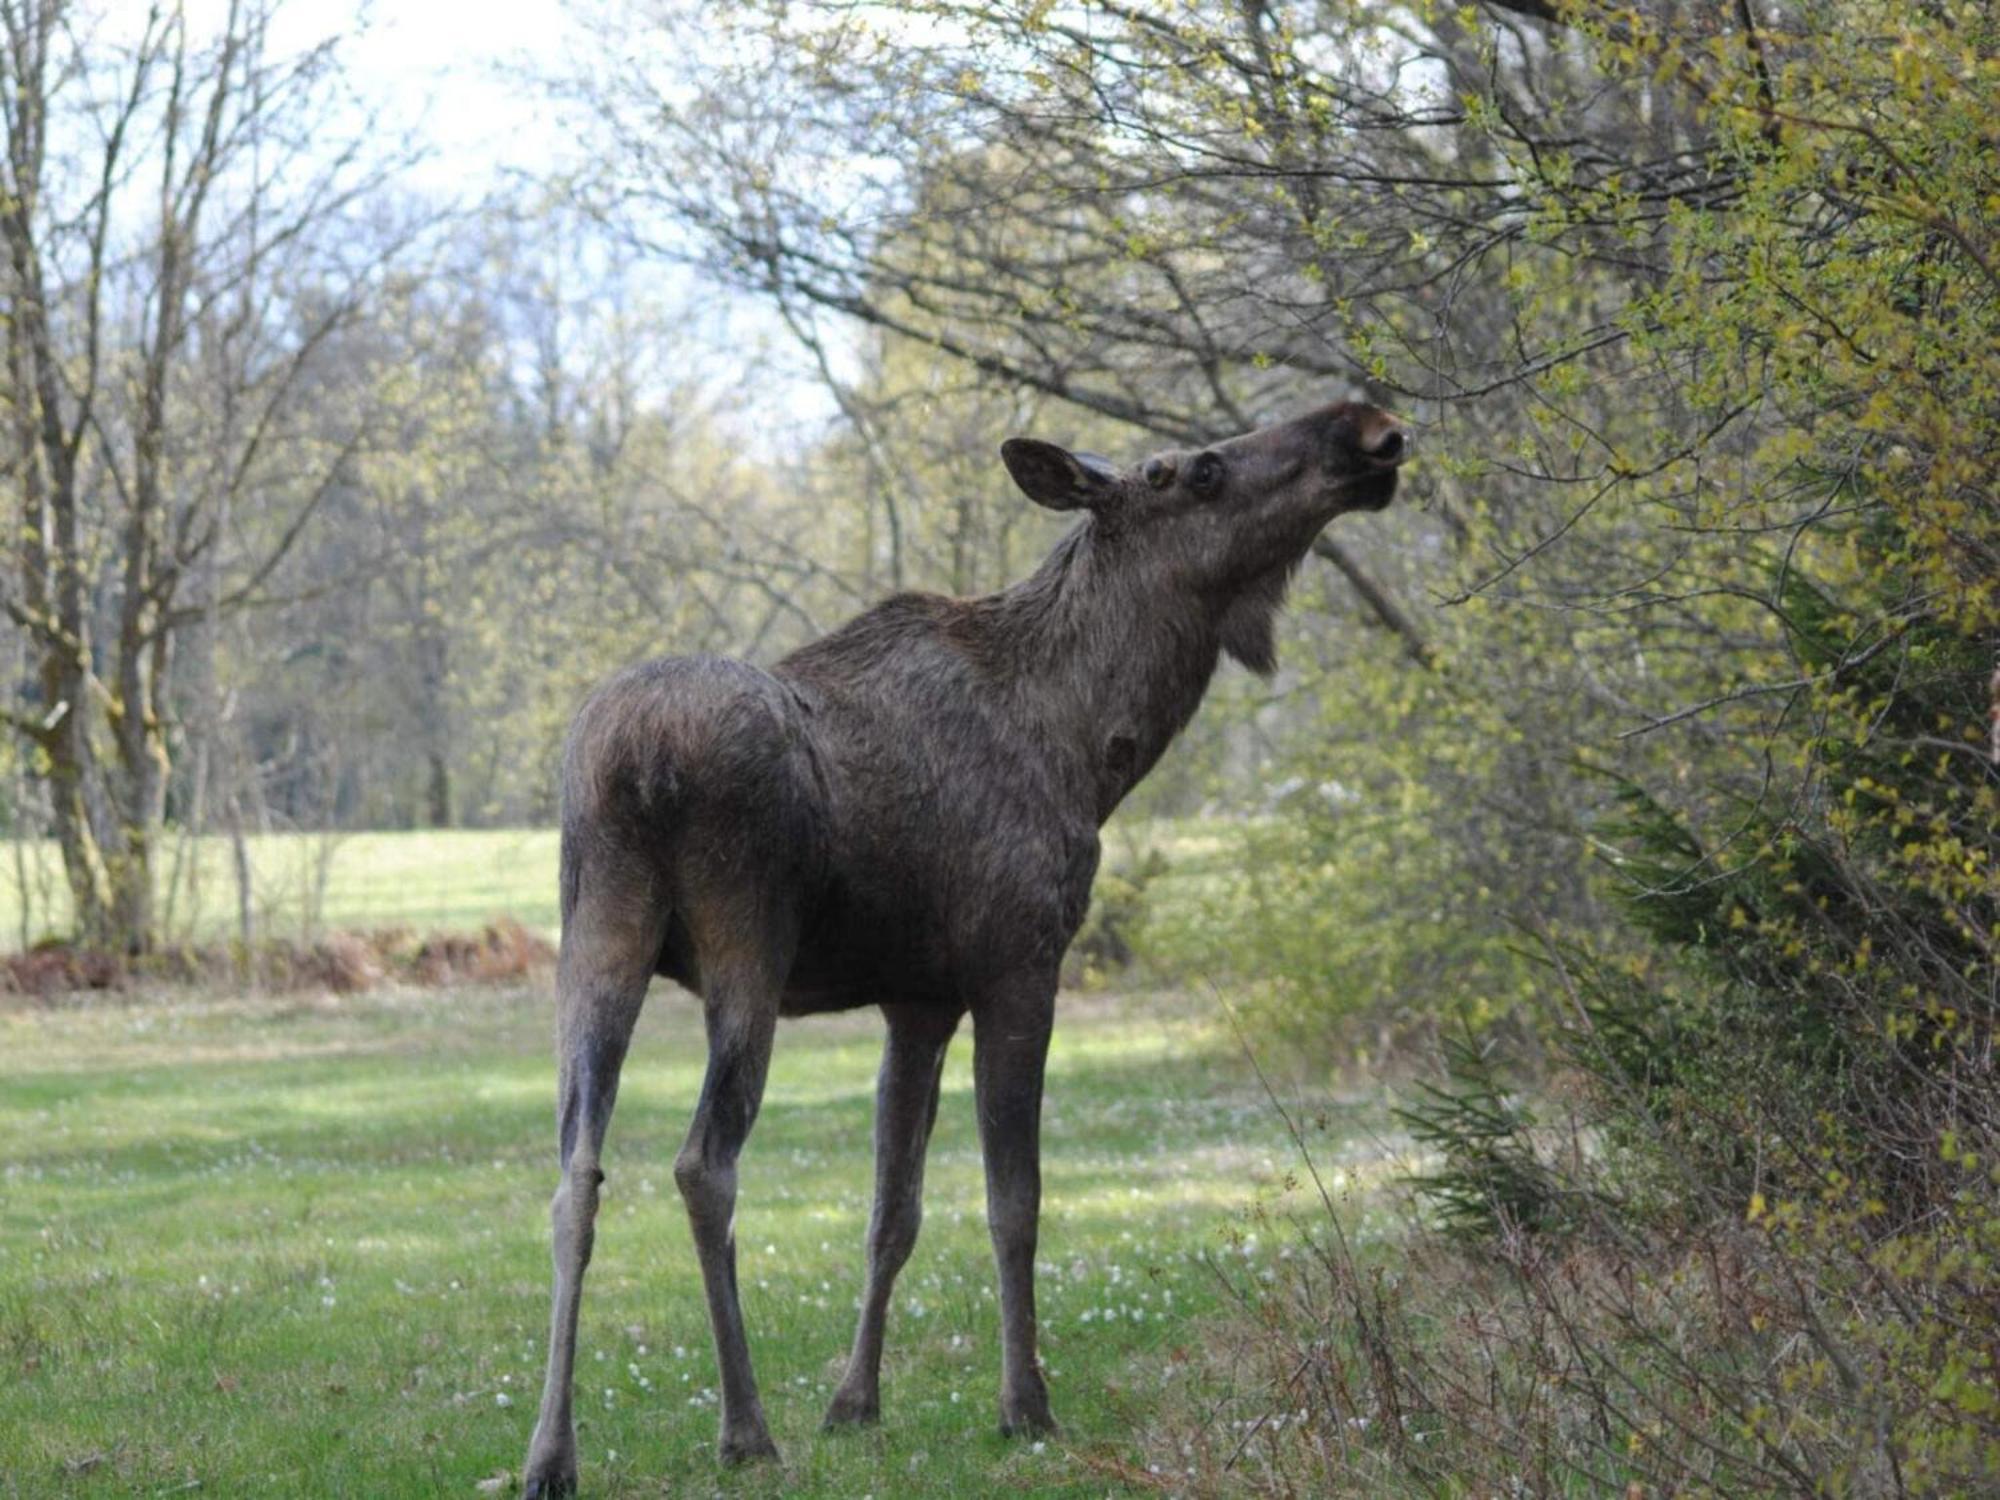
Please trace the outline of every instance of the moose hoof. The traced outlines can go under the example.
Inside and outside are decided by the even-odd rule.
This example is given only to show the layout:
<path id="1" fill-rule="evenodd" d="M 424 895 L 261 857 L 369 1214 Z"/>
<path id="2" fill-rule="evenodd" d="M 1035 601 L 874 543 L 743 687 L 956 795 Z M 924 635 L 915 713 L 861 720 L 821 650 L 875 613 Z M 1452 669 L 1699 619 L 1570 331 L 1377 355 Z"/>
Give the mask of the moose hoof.
<path id="1" fill-rule="evenodd" d="M 743 1435 L 726 1435 L 719 1442 L 718 1457 L 721 1464 L 727 1467 L 736 1467 L 763 1460 L 778 1461 L 780 1455 L 768 1432 L 760 1429 Z"/>
<path id="2" fill-rule="evenodd" d="M 822 1424 L 824 1429 L 832 1430 L 844 1427 L 874 1425 L 880 1422 L 879 1398 L 872 1394 L 864 1394 L 843 1389 L 837 1391 L 827 1410 Z"/>
<path id="3" fill-rule="evenodd" d="M 577 1491 L 577 1477 L 575 1467 L 573 1463 L 566 1465 L 555 1465 L 526 1471 L 521 1494 L 523 1500 L 556 1500 L 560 1497 L 574 1497 Z"/>
<path id="4" fill-rule="evenodd" d="M 1058 1427 L 1051 1414 L 1046 1390 L 1038 1385 L 1034 1391 L 1002 1398 L 1000 1428 L 1004 1437 L 1027 1437 L 1048 1436 L 1056 1433 Z"/>
<path id="5" fill-rule="evenodd" d="M 573 1433 L 546 1442 L 539 1430 L 523 1467 L 521 1500 L 554 1500 L 575 1495 L 577 1490 L 577 1471 Z"/>

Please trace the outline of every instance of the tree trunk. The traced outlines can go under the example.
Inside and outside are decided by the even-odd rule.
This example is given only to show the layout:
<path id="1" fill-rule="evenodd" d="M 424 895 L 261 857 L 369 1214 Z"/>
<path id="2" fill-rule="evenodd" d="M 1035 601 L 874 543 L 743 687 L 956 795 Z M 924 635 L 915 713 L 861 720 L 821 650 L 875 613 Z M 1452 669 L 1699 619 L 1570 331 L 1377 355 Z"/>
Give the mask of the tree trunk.
<path id="1" fill-rule="evenodd" d="M 164 829 L 164 810 L 169 761 L 163 728 L 155 720 L 140 727 L 134 748 L 137 763 L 122 765 L 120 849 L 109 863 L 112 876 L 111 939 L 124 951 L 132 955 L 151 951 L 156 944 L 154 865 Z"/>
<path id="2" fill-rule="evenodd" d="M 84 946 L 103 946 L 110 937 L 114 884 L 90 815 L 93 797 L 87 783 L 89 761 L 77 755 L 68 735 L 59 734 L 50 750 L 47 779 L 54 832 L 71 898 L 73 934 Z"/>
<path id="3" fill-rule="evenodd" d="M 229 800 L 229 829 L 237 902 L 238 934 L 246 965 L 255 939 L 255 917 L 253 867 L 244 825 L 240 791 L 232 791 Z"/>
<path id="4" fill-rule="evenodd" d="M 431 749 L 426 756 L 428 768 L 427 800 L 428 822 L 430 827 L 439 829 L 452 827 L 452 788 L 451 773 L 447 757 L 441 750 Z"/>

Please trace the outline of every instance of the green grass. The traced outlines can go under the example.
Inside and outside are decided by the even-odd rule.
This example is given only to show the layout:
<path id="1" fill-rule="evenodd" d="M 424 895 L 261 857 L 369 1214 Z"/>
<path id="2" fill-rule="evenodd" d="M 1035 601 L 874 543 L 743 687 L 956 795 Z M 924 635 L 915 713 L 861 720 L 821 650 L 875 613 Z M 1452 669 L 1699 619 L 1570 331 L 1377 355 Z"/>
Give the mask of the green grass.
<path id="1" fill-rule="evenodd" d="M 0 1496 L 161 1494 L 462 1497 L 519 1463 L 532 1424 L 546 1332 L 547 1199 L 553 1183 L 548 1001 L 541 991 L 455 991 L 298 1002 L 195 997 L 0 1015 Z M 1244 1256 L 1240 1210 L 1291 1167 L 1283 1130 L 1219 1031 L 1185 1006 L 1065 998 L 1050 1070 L 1040 1285 L 1050 1381 L 1064 1435 L 1039 1448 L 996 1436 L 996 1314 L 969 1092 L 969 1035 L 955 1044 L 931 1160 L 925 1230 L 892 1312 L 881 1430 L 828 1436 L 816 1431 L 850 1335 L 871 1174 L 868 1145 L 880 1021 L 869 1012 L 784 1026 L 764 1111 L 743 1163 L 738 1229 L 745 1310 L 782 1465 L 726 1475 L 714 1465 L 716 1379 L 696 1271 L 670 1168 L 703 1066 L 698 1014 L 686 997 L 661 987 L 642 1022 L 607 1149 L 608 1193 L 582 1319 L 578 1413 L 586 1493 L 776 1495 L 1105 1494 L 1174 1376 L 1173 1351 L 1199 1341 L 1222 1296 L 1204 1255 Z"/>

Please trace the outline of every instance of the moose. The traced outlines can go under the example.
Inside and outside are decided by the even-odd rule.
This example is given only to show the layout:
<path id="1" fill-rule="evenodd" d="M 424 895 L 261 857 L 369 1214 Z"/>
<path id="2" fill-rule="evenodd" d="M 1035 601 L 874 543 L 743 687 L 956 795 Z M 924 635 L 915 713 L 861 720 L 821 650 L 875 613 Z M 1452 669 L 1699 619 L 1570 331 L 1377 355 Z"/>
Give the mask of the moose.
<path id="1" fill-rule="evenodd" d="M 972 1016 L 976 1107 L 1002 1322 L 1000 1428 L 1011 1435 L 1054 1428 L 1036 1347 L 1034 1273 L 1040 1198 L 1039 1113 L 1061 961 L 1085 914 L 1104 822 L 1193 715 L 1223 653 L 1263 675 L 1275 669 L 1274 618 L 1296 567 L 1335 515 L 1387 506 L 1412 442 L 1395 418 L 1370 405 L 1342 402 L 1193 451 L 1162 452 L 1129 469 L 1043 441 L 1014 437 L 1000 448 L 1005 468 L 1031 501 L 1084 515 L 1029 577 L 989 597 L 896 594 L 766 669 L 706 655 L 656 659 L 610 677 L 580 708 L 565 748 L 561 792 L 557 1122 L 560 1183 L 552 1203 L 554 1285 L 545 1389 L 523 1476 L 526 1497 L 574 1493 L 577 1471 L 571 1395 L 578 1311 L 602 1184 L 601 1156 L 625 1054 L 652 975 L 666 975 L 701 997 L 708 1049 L 705 1080 L 675 1168 L 704 1282 L 721 1384 L 719 1456 L 725 1464 L 776 1455 L 755 1381 L 738 1297 L 734 1234 L 738 1159 L 759 1110 L 778 1018 L 877 1005 L 887 1021 L 875 1120 L 875 1186 L 858 1329 L 826 1425 L 878 1421 L 880 1362 L 892 1286 L 918 1238 L 924 1165 L 947 1047 L 965 1014 Z"/>

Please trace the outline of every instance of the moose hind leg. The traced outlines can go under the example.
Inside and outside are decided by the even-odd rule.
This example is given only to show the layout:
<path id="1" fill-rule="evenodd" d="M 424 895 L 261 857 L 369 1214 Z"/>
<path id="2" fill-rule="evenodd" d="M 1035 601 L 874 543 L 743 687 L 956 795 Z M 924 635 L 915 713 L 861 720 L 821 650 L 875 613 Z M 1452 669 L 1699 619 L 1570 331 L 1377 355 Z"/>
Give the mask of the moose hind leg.
<path id="1" fill-rule="evenodd" d="M 726 1465 L 777 1455 L 759 1398 L 738 1297 L 734 1229 L 738 1157 L 754 1123 L 762 1097 L 777 1018 L 780 984 L 763 965 L 713 973 L 704 998 L 709 1050 L 706 1078 L 688 1136 L 674 1163 L 675 1180 L 686 1205 L 706 1292 L 722 1390 L 719 1457 Z"/>
<path id="2" fill-rule="evenodd" d="M 878 1083 L 875 1125 L 876 1177 L 874 1206 L 868 1230 L 866 1284 L 854 1342 L 843 1378 L 824 1419 L 826 1427 L 875 1422 L 880 1416 L 879 1381 L 885 1322 L 894 1282 L 914 1247 L 920 1227 L 924 1158 L 936 1117 L 944 1057 L 959 1018 L 958 1011 L 915 1007 L 885 1007 L 889 1028 Z"/>
<path id="3" fill-rule="evenodd" d="M 554 1279 L 547 1371 L 539 1416 L 523 1472 L 525 1500 L 574 1494 L 577 1472 L 571 1389 L 582 1280 L 591 1255 L 602 1174 L 599 1160 L 617 1089 L 619 1076 L 665 926 L 665 912 L 653 909 L 645 875 L 620 890 L 614 883 L 598 900 L 587 893 L 566 921 L 558 968 L 558 1125 L 561 1180 L 552 1204 Z"/>

